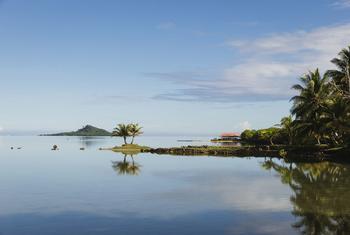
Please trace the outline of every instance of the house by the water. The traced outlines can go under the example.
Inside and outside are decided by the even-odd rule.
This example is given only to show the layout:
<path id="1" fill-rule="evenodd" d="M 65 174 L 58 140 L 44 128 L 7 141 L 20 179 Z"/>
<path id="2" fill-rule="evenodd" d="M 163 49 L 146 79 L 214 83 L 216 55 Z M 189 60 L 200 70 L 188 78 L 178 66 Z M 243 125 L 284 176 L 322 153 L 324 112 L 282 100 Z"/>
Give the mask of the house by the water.
<path id="1" fill-rule="evenodd" d="M 222 133 L 219 138 L 215 138 L 210 141 L 214 142 L 235 142 L 240 140 L 240 133 L 236 132 L 224 132 L 226 133 Z"/>

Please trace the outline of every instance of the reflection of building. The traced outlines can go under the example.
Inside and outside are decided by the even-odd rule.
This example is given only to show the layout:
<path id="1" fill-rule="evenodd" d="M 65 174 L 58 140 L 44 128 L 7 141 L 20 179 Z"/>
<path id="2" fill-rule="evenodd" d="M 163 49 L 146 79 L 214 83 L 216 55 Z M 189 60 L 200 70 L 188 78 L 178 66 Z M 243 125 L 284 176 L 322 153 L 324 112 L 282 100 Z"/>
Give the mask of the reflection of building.
<path id="1" fill-rule="evenodd" d="M 216 142 L 232 142 L 239 141 L 240 139 L 240 133 L 234 132 L 225 132 L 220 135 L 220 138 L 216 138 L 211 140 L 211 141 Z"/>

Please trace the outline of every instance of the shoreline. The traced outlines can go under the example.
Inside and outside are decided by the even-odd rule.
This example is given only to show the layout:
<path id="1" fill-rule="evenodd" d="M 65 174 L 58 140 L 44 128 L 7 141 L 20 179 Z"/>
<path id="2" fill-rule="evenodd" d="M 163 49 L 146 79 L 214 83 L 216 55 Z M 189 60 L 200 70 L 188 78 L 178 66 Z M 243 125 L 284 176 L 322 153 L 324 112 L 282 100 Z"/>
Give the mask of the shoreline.
<path id="1" fill-rule="evenodd" d="M 140 152 L 162 155 L 194 156 L 242 157 L 266 158 L 266 157 L 283 159 L 291 161 L 323 161 L 346 162 L 350 162 L 350 150 L 342 148 L 332 149 L 328 148 L 325 146 L 298 146 L 276 145 L 271 146 L 269 145 L 265 145 L 261 146 L 233 146 L 229 147 L 225 146 L 188 146 L 164 148 L 152 148 L 140 149 Z"/>

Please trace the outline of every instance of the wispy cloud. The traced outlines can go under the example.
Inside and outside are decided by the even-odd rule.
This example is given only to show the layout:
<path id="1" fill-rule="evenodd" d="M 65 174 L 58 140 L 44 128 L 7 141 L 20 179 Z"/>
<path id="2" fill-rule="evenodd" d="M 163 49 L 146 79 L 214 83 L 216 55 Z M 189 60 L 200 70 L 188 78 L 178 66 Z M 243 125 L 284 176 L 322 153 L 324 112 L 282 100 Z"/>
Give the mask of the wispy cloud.
<path id="1" fill-rule="evenodd" d="M 318 67 L 322 70 L 326 70 L 332 66 L 330 60 L 337 55 L 339 51 L 350 43 L 350 23 L 346 24 L 318 28 L 308 31 L 301 31 L 278 33 L 259 38 L 252 40 L 231 40 L 226 42 L 242 59 L 242 61 L 214 74 L 198 73 L 180 73 L 176 72 L 170 73 L 152 73 L 156 77 L 166 79 L 177 84 L 181 84 L 181 88 L 153 97 L 157 99 L 180 101 L 225 102 L 245 102 L 287 100 L 294 92 L 289 88 L 296 82 L 296 78 L 308 71 Z"/>
<path id="2" fill-rule="evenodd" d="M 156 28 L 160 30 L 168 30 L 173 29 L 177 26 L 176 25 L 174 22 L 168 21 L 170 22 L 163 22 L 157 25 Z"/>
<path id="3" fill-rule="evenodd" d="M 337 0 L 339 1 L 336 1 L 331 5 L 337 8 L 350 8 L 350 0 Z"/>
<path id="4" fill-rule="evenodd" d="M 251 129 L 251 125 L 249 121 L 244 121 L 240 123 L 239 123 L 237 127 L 237 129 L 239 129 L 241 131 L 248 130 L 246 129 L 250 130 Z"/>

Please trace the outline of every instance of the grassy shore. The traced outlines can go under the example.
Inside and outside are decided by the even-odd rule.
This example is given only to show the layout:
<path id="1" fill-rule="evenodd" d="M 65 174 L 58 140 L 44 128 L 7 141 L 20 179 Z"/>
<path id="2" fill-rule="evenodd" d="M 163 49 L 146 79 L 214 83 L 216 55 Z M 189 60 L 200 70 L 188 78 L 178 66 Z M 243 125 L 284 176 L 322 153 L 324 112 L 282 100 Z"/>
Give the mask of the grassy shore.
<path id="1" fill-rule="evenodd" d="M 142 146 L 135 144 L 125 144 L 121 146 L 116 146 L 110 149 L 115 152 L 121 152 L 127 154 L 134 154 L 142 152 L 149 152 L 151 148 L 146 146 Z"/>

